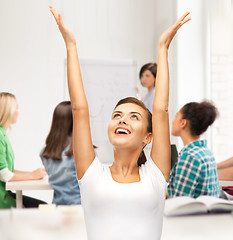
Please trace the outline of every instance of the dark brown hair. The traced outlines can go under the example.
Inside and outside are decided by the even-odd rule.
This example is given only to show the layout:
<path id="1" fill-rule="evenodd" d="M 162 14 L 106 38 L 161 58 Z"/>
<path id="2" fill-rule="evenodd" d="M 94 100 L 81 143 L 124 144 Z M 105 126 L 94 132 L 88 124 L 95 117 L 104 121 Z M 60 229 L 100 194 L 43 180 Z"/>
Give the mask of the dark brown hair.
<path id="1" fill-rule="evenodd" d="M 69 101 L 63 101 L 57 105 L 54 111 L 53 116 L 50 132 L 49 133 L 46 140 L 46 145 L 44 150 L 42 154 L 41 155 L 42 157 L 48 159 L 50 158 L 54 160 L 62 160 L 62 153 L 64 149 L 68 146 L 70 146 L 68 150 L 65 154 L 68 156 L 73 156 L 72 132 L 73 128 L 73 122 L 72 111 L 71 102 Z"/>
<path id="2" fill-rule="evenodd" d="M 218 111 L 214 104 L 208 101 L 203 101 L 199 103 L 197 102 L 190 102 L 183 106 L 181 110 L 182 118 L 188 120 L 190 132 L 192 136 L 198 136 L 205 132 L 210 125 L 212 125 L 216 118 L 218 114 Z"/>
<path id="3" fill-rule="evenodd" d="M 127 97 L 125 98 L 120 100 L 116 105 L 114 109 L 120 105 L 127 103 L 132 103 L 137 105 L 144 109 L 147 113 L 147 119 L 148 123 L 147 128 L 148 133 L 152 133 L 152 116 L 151 112 L 150 112 L 142 101 L 137 99 L 138 98 L 131 97 Z M 140 166 L 146 162 L 146 157 L 143 150 L 141 152 L 137 162 L 138 166 Z"/>
<path id="4" fill-rule="evenodd" d="M 140 80 L 142 76 L 145 71 L 148 70 L 153 74 L 154 78 L 156 78 L 157 72 L 157 64 L 155 63 L 148 63 L 144 65 L 143 65 L 140 70 L 139 74 L 139 78 Z"/>

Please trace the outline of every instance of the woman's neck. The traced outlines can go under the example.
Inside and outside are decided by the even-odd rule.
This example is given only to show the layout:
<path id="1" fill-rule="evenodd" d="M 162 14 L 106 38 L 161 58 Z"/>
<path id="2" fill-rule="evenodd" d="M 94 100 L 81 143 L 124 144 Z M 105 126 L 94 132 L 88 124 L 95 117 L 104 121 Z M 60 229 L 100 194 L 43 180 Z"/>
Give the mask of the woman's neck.
<path id="1" fill-rule="evenodd" d="M 10 124 L 9 123 L 5 123 L 3 126 L 3 127 L 5 130 L 6 132 L 7 130 L 10 126 Z"/>
<path id="2" fill-rule="evenodd" d="M 148 87 L 148 93 L 152 91 L 154 88 L 154 86 L 150 87 Z"/>
<path id="3" fill-rule="evenodd" d="M 191 143 L 192 142 L 200 140 L 200 136 L 192 136 L 188 134 L 185 134 L 181 136 L 181 138 L 183 142 L 184 146 L 185 146 Z"/>
<path id="4" fill-rule="evenodd" d="M 120 175 L 125 176 L 135 173 L 136 170 L 138 173 L 138 166 L 137 164 L 138 158 L 140 154 L 140 149 L 136 151 L 121 150 L 119 151 L 114 151 L 114 161 L 111 167 L 111 170 Z"/>

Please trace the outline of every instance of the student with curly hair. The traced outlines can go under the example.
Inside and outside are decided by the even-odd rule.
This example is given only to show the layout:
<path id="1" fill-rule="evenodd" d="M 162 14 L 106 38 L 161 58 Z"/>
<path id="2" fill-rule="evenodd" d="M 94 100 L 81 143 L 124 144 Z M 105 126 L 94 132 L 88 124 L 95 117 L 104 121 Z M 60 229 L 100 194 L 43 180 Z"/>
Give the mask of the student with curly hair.
<path id="1" fill-rule="evenodd" d="M 217 115 L 217 108 L 210 102 L 204 101 L 202 102 L 190 102 L 183 106 L 177 113 L 172 126 L 172 135 L 181 137 L 184 147 L 180 152 L 175 164 L 170 175 L 168 189 L 169 197 L 188 196 L 195 198 L 201 195 L 219 196 L 219 185 L 216 162 L 214 157 L 210 150 L 207 147 L 207 140 L 200 140 L 200 135 L 204 133 L 208 128 L 214 122 Z"/>

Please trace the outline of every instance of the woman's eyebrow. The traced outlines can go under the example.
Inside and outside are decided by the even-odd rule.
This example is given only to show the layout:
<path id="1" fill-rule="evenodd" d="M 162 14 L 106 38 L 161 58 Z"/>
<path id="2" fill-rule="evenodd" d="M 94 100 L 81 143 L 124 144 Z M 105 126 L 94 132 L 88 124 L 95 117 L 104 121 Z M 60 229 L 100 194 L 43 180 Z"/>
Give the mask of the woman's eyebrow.
<path id="1" fill-rule="evenodd" d="M 122 113 L 122 111 L 117 110 L 113 112 L 113 114 L 116 113 Z"/>
<path id="2" fill-rule="evenodd" d="M 132 114 L 137 114 L 141 116 L 143 116 L 138 112 L 129 112 Z"/>
<path id="3" fill-rule="evenodd" d="M 121 113 L 123 112 L 121 111 L 117 110 L 113 112 L 112 115 L 116 113 L 122 114 Z M 138 112 L 130 112 L 130 114 L 137 114 L 141 116 L 143 116 Z"/>

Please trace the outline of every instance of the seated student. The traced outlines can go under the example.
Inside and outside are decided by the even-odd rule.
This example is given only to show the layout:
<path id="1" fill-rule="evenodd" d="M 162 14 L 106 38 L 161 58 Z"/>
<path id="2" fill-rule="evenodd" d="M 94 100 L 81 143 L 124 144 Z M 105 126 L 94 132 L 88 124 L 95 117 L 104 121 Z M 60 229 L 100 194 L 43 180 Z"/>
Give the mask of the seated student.
<path id="1" fill-rule="evenodd" d="M 34 171 L 30 172 L 26 172 L 14 170 L 14 153 L 9 140 L 6 132 L 9 127 L 13 124 L 17 122 L 18 114 L 18 105 L 15 97 L 13 94 L 5 92 L 0 92 L 0 208 L 8 208 L 15 207 L 16 203 L 15 199 L 17 194 L 5 190 L 5 186 L 6 182 L 11 181 L 34 180 L 42 179 L 46 174 L 45 168 L 39 168 Z M 29 197 L 23 196 L 23 203 L 24 207 L 37 207 L 41 203 L 45 203 L 45 202 Z"/>
<path id="2" fill-rule="evenodd" d="M 155 86 L 157 70 L 157 64 L 155 63 L 147 63 L 141 67 L 139 74 L 139 76 L 142 86 L 147 88 L 148 90 L 148 92 L 143 99 L 143 101 L 146 106 L 150 111 L 152 114 L 152 108 L 154 96 L 155 90 Z"/>
<path id="3" fill-rule="evenodd" d="M 219 185 L 217 172 L 217 168 L 214 157 L 211 152 L 207 147 L 207 140 L 200 140 L 200 135 L 206 131 L 209 126 L 213 123 L 217 115 L 217 110 L 213 104 L 207 101 L 200 102 L 202 103 L 192 102 L 184 105 L 177 114 L 173 122 L 172 131 L 172 135 L 181 137 L 184 147 L 179 154 L 179 156 L 170 174 L 168 190 L 169 197 L 188 196 L 196 198 L 201 195 L 219 196 Z"/>
<path id="4" fill-rule="evenodd" d="M 218 176 L 220 180 L 231 181 L 233 181 L 233 157 L 230 158 L 217 164 L 217 166 Z"/>
<path id="5" fill-rule="evenodd" d="M 65 205 L 80 204 L 81 200 L 80 191 L 77 178 L 76 173 L 73 154 L 72 133 L 73 129 L 73 122 L 71 102 L 69 101 L 65 101 L 58 104 L 54 110 L 51 128 L 46 140 L 46 145 L 41 154 L 40 155 L 42 161 L 48 174 L 49 178 L 49 184 L 54 188 L 53 203 L 59 205 Z"/>

